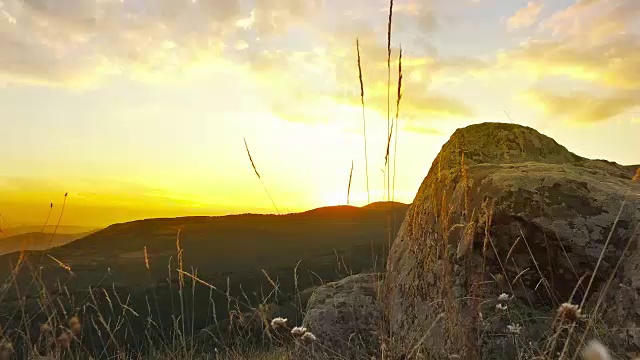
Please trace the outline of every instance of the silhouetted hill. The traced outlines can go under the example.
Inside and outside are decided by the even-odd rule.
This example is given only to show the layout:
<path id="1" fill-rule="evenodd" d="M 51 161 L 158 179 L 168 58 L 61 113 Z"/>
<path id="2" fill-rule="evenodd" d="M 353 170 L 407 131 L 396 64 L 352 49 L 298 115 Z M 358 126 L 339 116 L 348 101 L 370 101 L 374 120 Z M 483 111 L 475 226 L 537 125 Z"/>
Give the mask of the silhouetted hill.
<path id="1" fill-rule="evenodd" d="M 247 298 L 254 303 L 273 288 L 267 279 L 264 272 L 274 281 L 279 282 L 278 297 L 294 294 L 294 268 L 297 275 L 299 289 L 338 279 L 349 273 L 384 269 L 390 239 L 395 238 L 396 229 L 389 229 L 395 217 L 398 229 L 409 205 L 399 203 L 377 203 L 361 208 L 349 206 L 326 207 L 305 212 L 285 215 L 266 215 L 252 214 L 209 217 L 204 216 L 139 220 L 125 223 L 115 224 L 77 240 L 44 252 L 40 251 L 27 251 L 25 261 L 30 266 L 22 266 L 17 275 L 21 295 L 27 298 L 27 312 L 38 310 L 38 287 L 33 282 L 33 269 L 39 269 L 44 287 L 60 292 L 58 283 L 63 285 L 73 298 L 86 298 L 88 289 L 103 288 L 120 292 L 129 302 L 128 306 L 146 314 L 148 298 L 155 298 L 162 317 L 174 314 L 171 308 L 177 287 L 178 243 L 182 251 L 184 270 L 190 273 L 197 272 L 199 278 L 223 290 L 212 295 L 221 319 L 228 313 L 228 302 L 224 292 L 228 291 L 231 296 Z M 195 307 L 211 308 L 209 301 L 210 289 L 198 284 L 191 300 Z M 0 255 L 0 277 L 7 278 L 18 261 L 19 254 Z M 17 296 L 9 294 L 0 305 L 6 314 L 17 307 Z M 194 319 L 196 329 L 209 325 L 206 317 Z M 73 274 L 62 268 L 56 260 L 69 266 Z M 149 270 L 145 267 L 144 248 L 148 254 Z M 171 319 L 167 318 L 157 323 L 171 324 Z"/>
<path id="2" fill-rule="evenodd" d="M 39 225 L 20 225 L 7 227 L 4 223 L 3 231 L 9 236 L 18 235 L 28 233 L 38 233 L 38 232 L 62 234 L 75 234 L 88 233 L 100 228 L 102 227 L 97 226 L 92 227 L 88 226 L 60 225 L 45 225 L 47 226 Z"/>
<path id="3" fill-rule="evenodd" d="M 38 232 L 30 232 L 6 237 L 0 236 L 0 255 L 6 254 L 23 250 L 42 250 L 63 245 L 81 238 L 90 234 L 92 232 L 86 232 L 74 234 L 57 234 Z"/>

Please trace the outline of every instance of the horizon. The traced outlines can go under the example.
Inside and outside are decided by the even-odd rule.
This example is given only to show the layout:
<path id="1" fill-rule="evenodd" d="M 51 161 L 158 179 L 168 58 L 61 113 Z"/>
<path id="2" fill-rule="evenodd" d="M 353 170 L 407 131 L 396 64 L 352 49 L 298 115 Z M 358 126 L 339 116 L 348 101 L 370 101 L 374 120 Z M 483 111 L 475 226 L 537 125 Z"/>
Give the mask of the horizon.
<path id="1" fill-rule="evenodd" d="M 103 229 L 112 225 L 148 220 L 171 219 L 209 217 L 214 218 L 219 217 L 261 215 L 282 216 L 300 214 L 317 210 L 350 207 L 348 208 L 364 209 L 373 205 L 384 204 L 398 204 L 404 206 L 411 206 L 411 202 L 407 203 L 396 201 L 376 201 L 368 204 L 358 206 L 349 204 L 330 205 L 313 208 L 290 212 L 282 212 L 278 213 L 272 212 L 248 212 L 228 213 L 217 215 L 183 215 L 171 216 L 151 217 L 132 219 L 120 222 L 115 222 L 102 225 L 57 225 L 49 223 L 45 224 L 31 223 L 9 224 L 5 223 L 3 217 L 0 217 L 0 225 L 9 225 L 7 226 L 0 226 L 0 230 L 2 230 L 4 235 L 9 236 L 30 233 L 43 233 L 48 234 L 52 233 L 61 234 L 76 234 Z M 11 231 L 16 229 L 20 231 L 14 233 Z"/>
<path id="2" fill-rule="evenodd" d="M 54 3 L 42 0 L 0 1 L 0 46 L 7 51 L 0 58 L 0 104 L 3 108 L 0 179 L 0 211 L 5 225 L 43 225 L 54 202 L 48 223 L 57 223 L 67 191 L 68 195 L 60 225 L 93 227 L 147 218 L 276 212 L 269 195 L 280 212 L 297 212 L 346 203 L 350 166 L 354 163 L 350 205 L 367 205 L 360 94 L 355 45 L 360 40 L 365 92 L 371 202 L 382 201 L 385 191 L 382 170 L 387 139 L 387 103 L 386 32 L 389 2 L 359 0 L 347 3 L 334 0 L 211 1 L 195 0 L 64 0 Z M 395 0 L 392 40 L 391 113 L 395 112 L 398 52 L 403 49 L 403 96 L 400 110 L 393 200 L 410 204 L 436 155 L 455 129 L 482 122 L 510 122 L 532 127 L 580 156 L 628 165 L 640 164 L 636 141 L 640 130 L 640 41 L 640 1 L 564 0 L 522 0 L 500 3 L 496 0 Z M 244 147 L 245 137 L 262 180 L 257 179 Z"/>

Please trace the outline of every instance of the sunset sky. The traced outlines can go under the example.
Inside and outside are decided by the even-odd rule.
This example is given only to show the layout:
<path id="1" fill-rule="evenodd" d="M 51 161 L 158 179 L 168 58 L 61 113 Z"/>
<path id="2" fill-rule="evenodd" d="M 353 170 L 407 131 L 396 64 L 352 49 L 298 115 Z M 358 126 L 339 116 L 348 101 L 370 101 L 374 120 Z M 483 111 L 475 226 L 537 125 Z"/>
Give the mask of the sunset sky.
<path id="1" fill-rule="evenodd" d="M 50 202 L 54 202 L 54 219 L 59 213 L 65 192 L 69 193 L 62 224 L 96 226 L 146 217 L 276 211 L 252 170 L 243 143 L 245 136 L 263 180 L 280 211 L 287 212 L 345 203 L 351 161 L 354 165 L 351 203 L 363 206 L 367 201 L 361 113 L 355 43 L 360 39 L 364 75 L 372 200 L 382 200 L 387 106 L 386 31 L 389 1 L 369 0 L 0 0 L 0 225 L 44 222 Z M 436 153 L 456 128 L 485 121 L 509 122 L 505 110 L 516 123 L 534 127 L 580 155 L 628 164 L 640 163 L 640 0 L 396 0 L 393 27 L 393 79 L 396 75 L 398 48 L 403 47 L 404 95 L 400 109 L 395 200 L 411 202 Z"/>

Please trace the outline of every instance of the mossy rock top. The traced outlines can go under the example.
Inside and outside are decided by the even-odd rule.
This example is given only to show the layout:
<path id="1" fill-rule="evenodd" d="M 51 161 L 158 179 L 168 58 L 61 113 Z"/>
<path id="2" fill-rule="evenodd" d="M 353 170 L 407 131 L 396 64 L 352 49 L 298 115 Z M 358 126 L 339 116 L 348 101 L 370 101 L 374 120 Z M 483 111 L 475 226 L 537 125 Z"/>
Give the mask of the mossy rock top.
<path id="1" fill-rule="evenodd" d="M 480 123 L 456 130 L 448 141 L 442 148 L 435 160 L 430 172 L 450 169 L 460 166 L 462 162 L 462 156 L 464 152 L 464 164 L 468 166 L 480 164 L 504 164 L 530 162 L 535 162 L 555 164 L 573 163 L 585 160 L 585 159 L 571 152 L 551 138 L 540 133 L 532 128 L 520 125 L 501 123 Z"/>

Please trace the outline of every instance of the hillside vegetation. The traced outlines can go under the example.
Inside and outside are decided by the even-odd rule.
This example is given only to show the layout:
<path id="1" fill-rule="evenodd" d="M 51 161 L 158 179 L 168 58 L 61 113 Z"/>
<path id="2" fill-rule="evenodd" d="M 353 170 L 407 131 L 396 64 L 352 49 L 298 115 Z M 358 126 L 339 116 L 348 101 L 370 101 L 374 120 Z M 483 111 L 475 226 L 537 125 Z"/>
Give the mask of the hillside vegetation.
<path id="1" fill-rule="evenodd" d="M 185 333 L 193 334 L 217 321 L 224 321 L 231 311 L 246 311 L 260 304 L 266 299 L 270 302 L 287 302 L 305 288 L 341 278 L 350 273 L 383 269 L 390 242 L 399 226 L 409 206 L 398 203 L 378 203 L 360 208 L 347 206 L 322 208 L 301 213 L 284 215 L 259 215 L 251 214 L 216 217 L 189 217 L 142 220 L 113 225 L 70 243 L 50 250 L 8 254 L 0 257 L 0 276 L 18 285 L 19 294 L 8 290 L 1 301 L 0 323 L 15 326 L 26 317 L 35 324 L 46 322 L 50 314 L 43 310 L 43 288 L 51 299 L 52 312 L 77 313 L 88 321 L 100 312 L 111 318 L 104 321 L 116 321 L 119 312 L 135 312 L 138 316 L 129 315 L 127 326 L 120 335 L 127 339 L 123 343 L 133 346 L 146 341 L 140 335 L 152 320 L 160 334 L 171 332 L 177 314 L 188 315 Z M 185 275 L 181 280 L 176 270 L 181 268 L 209 285 L 204 285 Z M 88 323 L 86 337 L 96 339 L 102 336 Z M 242 299 L 231 303 L 231 299 Z"/>

